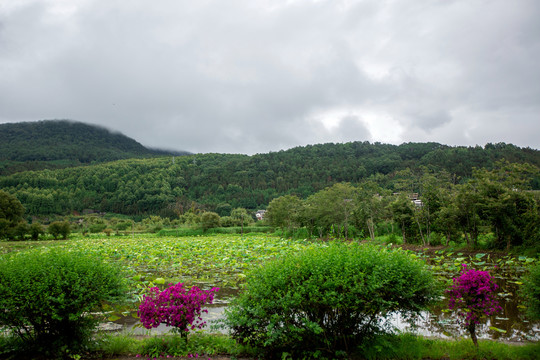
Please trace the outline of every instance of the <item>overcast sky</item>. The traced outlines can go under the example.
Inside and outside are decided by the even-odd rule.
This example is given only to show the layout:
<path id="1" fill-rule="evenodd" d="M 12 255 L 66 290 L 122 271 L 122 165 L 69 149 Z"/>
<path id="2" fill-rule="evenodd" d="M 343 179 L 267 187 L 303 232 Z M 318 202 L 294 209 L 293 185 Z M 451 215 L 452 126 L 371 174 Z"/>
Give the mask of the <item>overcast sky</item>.
<path id="1" fill-rule="evenodd" d="M 540 0 L 510 0 L 317 0 L 0 0 L 0 123 L 52 119 L 67 119 L 96 124 L 124 133 L 147 146 L 203 153 L 264 153 L 308 144 L 357 141 L 393 143 L 434 141 L 450 145 L 482 145 L 501 141 L 540 150 Z"/>

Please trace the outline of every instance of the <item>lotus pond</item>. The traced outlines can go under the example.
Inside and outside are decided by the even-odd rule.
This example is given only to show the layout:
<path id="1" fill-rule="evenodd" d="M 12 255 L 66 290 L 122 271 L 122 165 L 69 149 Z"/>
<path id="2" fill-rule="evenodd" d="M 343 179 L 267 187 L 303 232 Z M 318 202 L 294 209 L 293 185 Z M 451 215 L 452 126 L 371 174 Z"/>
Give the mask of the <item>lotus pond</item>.
<path id="1" fill-rule="evenodd" d="M 238 235 L 221 235 L 198 237 L 157 237 L 153 235 L 137 235 L 130 237 L 78 238 L 66 241 L 46 242 L 0 242 L 0 254 L 12 251 L 22 251 L 31 247 L 54 246 L 97 254 L 106 261 L 120 262 L 131 282 L 132 304 L 121 309 L 112 306 L 107 317 L 111 328 L 131 328 L 138 323 L 136 312 L 138 302 L 147 288 L 154 286 L 164 287 L 168 284 L 180 282 L 206 289 L 216 286 L 220 288 L 214 303 L 209 310 L 209 320 L 218 319 L 227 303 L 240 291 L 247 271 L 275 257 L 313 247 L 326 246 L 324 242 L 285 239 L 269 235 L 242 236 Z M 436 276 L 449 285 L 452 278 L 458 274 L 463 263 L 478 269 L 489 271 L 499 286 L 498 296 L 503 312 L 491 317 L 478 329 L 479 337 L 512 341 L 540 340 L 540 323 L 530 323 L 524 316 L 524 307 L 519 296 L 519 289 L 522 284 L 521 278 L 528 266 L 539 260 L 527 257 L 488 253 L 424 249 L 419 251 L 410 251 L 412 256 L 423 260 Z M 416 322 L 416 329 L 409 329 L 426 336 L 448 337 L 465 336 L 454 315 L 447 310 L 447 305 L 444 300 Z M 398 328 L 408 329 L 397 315 L 393 321 Z M 156 331 L 168 331 L 159 327 Z"/>

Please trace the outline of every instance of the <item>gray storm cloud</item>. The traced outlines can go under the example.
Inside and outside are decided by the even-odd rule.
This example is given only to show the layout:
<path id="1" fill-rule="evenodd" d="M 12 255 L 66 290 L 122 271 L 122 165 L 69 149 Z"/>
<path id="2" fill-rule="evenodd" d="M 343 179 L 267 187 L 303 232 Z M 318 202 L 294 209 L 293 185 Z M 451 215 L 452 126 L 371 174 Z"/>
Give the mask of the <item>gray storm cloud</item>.
<path id="1" fill-rule="evenodd" d="M 540 56 L 540 3 L 535 1 L 463 0 L 434 2 L 414 1 L 237 1 L 111 1 L 23 0 L 0 6 L 0 122 L 9 122 L 65 118 L 102 125 L 132 137 L 145 145 L 197 152 L 259 153 L 315 143 L 362 140 L 398 143 L 409 141 L 435 141 L 452 145 L 471 145 L 502 141 L 540 149 L 540 86 L 540 69 L 536 64 Z"/>

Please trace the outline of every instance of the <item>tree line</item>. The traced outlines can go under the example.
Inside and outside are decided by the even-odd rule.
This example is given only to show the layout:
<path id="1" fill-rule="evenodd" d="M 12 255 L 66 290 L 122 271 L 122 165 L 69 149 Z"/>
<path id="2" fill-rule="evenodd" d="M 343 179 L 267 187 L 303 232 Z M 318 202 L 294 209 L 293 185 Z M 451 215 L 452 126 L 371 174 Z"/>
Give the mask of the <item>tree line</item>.
<path id="1" fill-rule="evenodd" d="M 489 144 L 484 147 L 449 147 L 434 143 L 403 144 L 398 146 L 385 144 L 371 144 L 367 142 L 352 142 L 344 144 L 323 144 L 294 148 L 289 150 L 251 156 L 234 154 L 200 154 L 187 156 L 121 160 L 107 163 L 56 170 L 28 171 L 0 177 L 0 188 L 17 196 L 26 209 L 26 216 L 81 213 L 86 209 L 132 215 L 158 215 L 171 218 L 177 217 L 195 207 L 201 210 L 217 212 L 221 216 L 228 216 L 234 208 L 264 209 L 272 199 L 285 195 L 294 195 L 303 199 L 329 186 L 343 182 L 355 184 L 370 181 L 391 192 L 398 192 L 402 183 L 416 178 L 414 174 L 423 171 L 447 173 L 452 184 L 463 184 L 473 176 L 473 168 L 493 169 L 495 163 L 503 158 L 512 163 L 525 163 L 540 167 L 540 151 L 523 149 L 507 144 Z M 527 178 L 529 189 L 540 189 L 540 176 L 532 175 Z M 410 192 L 415 192 L 416 183 L 412 180 Z"/>
<path id="2" fill-rule="evenodd" d="M 492 170 L 474 169 L 472 177 L 465 182 L 457 183 L 448 172 L 434 172 L 424 167 L 415 172 L 406 169 L 394 174 L 393 188 L 389 189 L 369 178 L 356 184 L 340 182 L 318 191 L 303 199 L 293 193 L 277 197 L 269 202 L 265 216 L 266 222 L 288 236 L 351 238 L 357 239 L 399 234 L 403 243 L 421 244 L 425 246 L 442 244 L 447 246 L 452 242 L 464 242 L 470 247 L 478 247 L 480 239 L 489 234 L 489 247 L 502 249 L 517 246 L 536 248 L 540 243 L 540 191 L 531 189 L 531 180 L 539 175 L 539 168 L 526 164 L 517 164 L 500 160 Z M 72 216 L 78 223 L 71 229 L 83 232 L 104 232 L 110 234 L 114 228 L 117 232 L 134 229 L 157 232 L 165 228 L 188 228 L 206 231 L 212 228 L 242 226 L 251 226 L 254 220 L 254 212 L 243 208 L 217 207 L 220 212 L 202 209 L 193 201 L 190 206 L 183 209 L 182 213 L 169 218 L 153 215 L 146 217 L 137 225 L 127 217 L 105 219 L 102 215 Z M 36 239 L 45 231 L 35 220 L 30 226 L 24 219 L 26 209 L 14 195 L 0 191 L 0 238 L 25 238 L 27 234 Z M 62 231 L 65 221 L 48 227 L 50 233 L 56 238 L 66 236 Z"/>
<path id="3" fill-rule="evenodd" d="M 255 216 L 247 210 L 242 208 L 233 209 L 228 216 L 223 216 L 211 211 L 203 211 L 193 208 L 175 219 L 165 218 L 156 215 L 152 215 L 136 220 L 124 215 L 99 213 L 74 216 L 64 216 L 41 220 L 36 219 L 26 220 L 24 216 L 26 211 L 23 205 L 15 196 L 0 190 L 0 240 L 42 240 L 48 234 L 55 239 L 67 239 L 72 232 L 77 232 L 85 236 L 92 233 L 102 233 L 109 236 L 114 232 L 116 236 L 132 233 L 159 233 L 159 235 L 197 235 L 205 233 L 212 228 L 216 232 L 234 233 L 256 232 L 267 232 L 271 229 L 263 223 L 259 224 L 263 226 L 253 227 L 255 220 Z"/>
<path id="4" fill-rule="evenodd" d="M 524 164 L 512 164 L 501 160 L 492 170 L 475 169 L 467 182 L 456 184 L 447 172 L 433 173 L 426 169 L 415 173 L 405 170 L 401 181 L 395 183 L 394 191 L 385 189 L 375 182 L 368 180 L 356 185 L 348 183 L 337 183 L 304 199 L 294 195 L 284 195 L 271 201 L 265 215 L 271 224 L 292 235 L 300 230 L 307 231 L 308 236 L 327 237 L 364 238 L 400 232 L 403 242 L 426 245 L 448 245 L 450 241 L 459 242 L 463 239 L 469 247 L 477 247 L 482 235 L 493 234 L 489 247 L 502 249 L 514 246 L 537 247 L 540 243 L 540 217 L 539 208 L 540 192 L 531 190 L 529 179 L 538 175 L 539 168 Z"/>

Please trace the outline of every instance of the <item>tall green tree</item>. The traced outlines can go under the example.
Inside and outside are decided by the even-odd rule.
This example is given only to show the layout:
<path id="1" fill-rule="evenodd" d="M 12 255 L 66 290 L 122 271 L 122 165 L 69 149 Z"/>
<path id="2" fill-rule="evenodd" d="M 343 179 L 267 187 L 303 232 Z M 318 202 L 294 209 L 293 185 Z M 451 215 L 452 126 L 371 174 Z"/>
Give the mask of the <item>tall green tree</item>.
<path id="1" fill-rule="evenodd" d="M 465 184 L 456 186 L 456 198 L 455 196 L 457 211 L 457 220 L 460 227 L 466 240 L 467 246 L 471 247 L 472 246 L 476 247 L 479 233 L 479 227 L 482 221 L 481 217 L 480 194 L 477 185 L 473 181 Z"/>
<path id="2" fill-rule="evenodd" d="M 13 232 L 19 223 L 23 222 L 23 216 L 25 212 L 25 209 L 19 200 L 13 195 L 2 190 L 0 190 L 0 239 L 10 238 L 13 234 Z"/>
<path id="3" fill-rule="evenodd" d="M 300 225 L 300 218 L 303 206 L 303 201 L 294 195 L 286 195 L 273 199 L 268 206 L 265 215 L 271 225 L 282 229 L 283 232 L 286 228 L 291 231 Z"/>
<path id="4" fill-rule="evenodd" d="M 402 194 L 397 197 L 397 199 L 390 204 L 390 206 L 394 220 L 399 226 L 402 232 L 402 238 L 404 244 L 414 242 L 417 234 L 417 226 L 414 213 L 415 209 L 414 206 L 408 196 Z"/>
<path id="5" fill-rule="evenodd" d="M 441 194 L 441 206 L 438 211 L 434 215 L 433 228 L 445 237 L 445 245 L 447 246 L 452 239 L 457 239 L 459 230 L 459 210 L 455 199 L 456 195 L 455 192 L 443 192 Z"/>
<path id="6" fill-rule="evenodd" d="M 451 190 L 451 184 L 449 174 L 445 172 L 435 173 L 431 172 L 424 168 L 424 172 L 420 180 L 421 184 L 420 193 L 421 202 L 422 206 L 419 212 L 425 232 L 426 241 L 428 246 L 430 243 L 431 232 L 437 218 L 439 217 L 438 214 L 443 206 L 448 203 L 449 194 Z"/>
<path id="7" fill-rule="evenodd" d="M 360 230 L 366 230 L 362 232 L 369 234 L 370 237 L 373 241 L 375 237 L 375 227 L 378 222 L 382 220 L 383 214 L 383 207 L 382 194 L 383 190 L 374 181 L 366 181 L 358 186 L 358 189 L 356 193 L 356 207 L 353 216 L 355 220 L 355 226 Z"/>
<path id="8" fill-rule="evenodd" d="M 242 208 L 237 208 L 233 210 L 232 209 L 231 216 L 241 227 L 241 233 L 243 236 L 244 230 L 244 226 L 250 224 L 254 221 L 253 220 L 251 216 L 246 209 Z"/>
<path id="9" fill-rule="evenodd" d="M 510 164 L 506 162 L 498 162 L 493 170 L 478 169 L 473 172 L 480 194 L 480 204 L 482 217 L 490 226 L 496 237 L 496 247 L 509 249 L 513 245 L 522 245 L 529 238 L 538 239 L 538 230 L 540 222 L 538 211 L 538 206 L 534 197 L 531 193 L 526 191 L 530 182 L 526 179 L 535 173 L 535 169 L 529 165 L 515 164 Z"/>
<path id="10" fill-rule="evenodd" d="M 306 218 L 310 219 L 319 233 L 319 237 L 332 233 L 333 236 L 340 237 L 343 233 L 343 236 L 348 237 L 348 228 L 350 223 L 353 222 L 353 213 L 356 206 L 357 197 L 356 195 L 357 189 L 349 183 L 337 183 L 308 197 L 305 208 L 306 214 Z"/>

